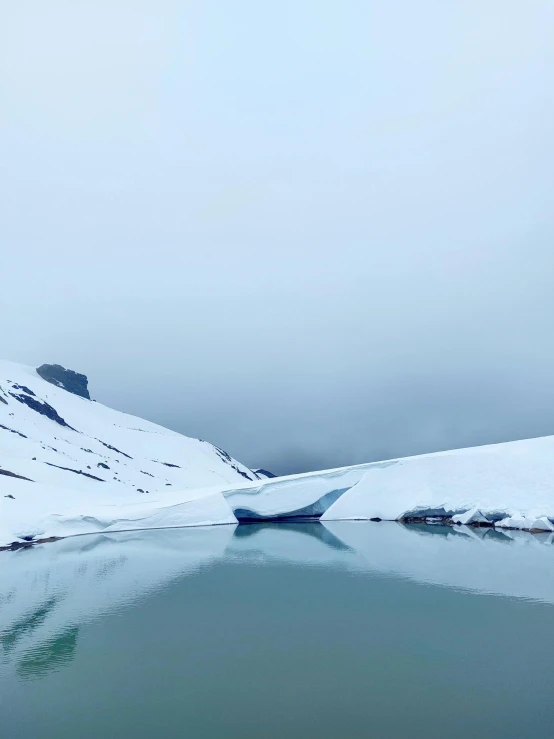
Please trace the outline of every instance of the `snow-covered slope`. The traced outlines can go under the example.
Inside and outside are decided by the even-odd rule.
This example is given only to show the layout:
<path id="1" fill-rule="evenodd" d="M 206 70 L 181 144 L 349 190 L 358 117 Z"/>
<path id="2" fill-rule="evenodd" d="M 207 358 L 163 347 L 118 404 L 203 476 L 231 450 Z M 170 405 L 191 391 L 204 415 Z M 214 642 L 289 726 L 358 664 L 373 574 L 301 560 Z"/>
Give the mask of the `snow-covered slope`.
<path id="1" fill-rule="evenodd" d="M 222 491 L 238 520 L 277 519 L 296 517 L 319 517 L 323 520 L 364 519 L 388 520 L 417 519 L 440 519 L 461 524 L 493 525 L 504 528 L 554 531 L 554 436 L 437 453 L 261 481 L 256 486 L 248 485 Z"/>
<path id="2" fill-rule="evenodd" d="M 34 369 L 9 362 L 0 362 L 0 547 L 19 537 L 65 535 L 83 530 L 104 530 L 110 526 L 119 528 L 138 527 L 137 520 L 148 526 L 236 522 L 221 494 L 205 489 L 255 480 L 255 474 L 212 444 L 183 436 L 152 423 L 117 411 L 69 392 L 41 378 Z"/>

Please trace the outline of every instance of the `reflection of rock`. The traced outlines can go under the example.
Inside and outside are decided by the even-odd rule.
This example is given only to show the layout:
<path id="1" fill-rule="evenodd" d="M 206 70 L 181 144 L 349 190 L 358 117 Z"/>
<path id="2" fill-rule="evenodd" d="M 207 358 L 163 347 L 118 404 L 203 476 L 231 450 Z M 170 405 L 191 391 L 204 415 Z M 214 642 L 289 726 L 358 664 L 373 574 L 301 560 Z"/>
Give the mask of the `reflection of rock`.
<path id="1" fill-rule="evenodd" d="M 336 537 L 325 527 L 314 521 L 315 522 L 283 522 L 278 524 L 277 532 L 282 532 L 289 531 L 304 536 L 311 536 L 334 549 L 341 550 L 348 550 L 348 548 L 341 540 Z M 275 530 L 276 523 L 265 522 L 245 524 L 235 528 L 234 537 L 242 539 L 251 537 L 268 529 Z"/>
<path id="2" fill-rule="evenodd" d="M 42 674 L 42 670 L 65 663 L 70 659 L 79 626 L 114 610 L 135 605 L 173 580 L 196 571 L 200 566 L 222 556 L 233 533 L 233 526 L 136 532 L 68 538 L 43 547 L 3 553 L 0 571 L 0 655 L 6 670 L 11 665 L 21 675 Z M 27 658 L 32 654 L 39 658 Z"/>
<path id="3" fill-rule="evenodd" d="M 55 607 L 58 601 L 57 597 L 51 597 L 30 612 L 24 614 L 18 619 L 8 628 L 0 632 L 0 642 L 5 650 L 9 652 L 14 649 L 18 642 L 24 637 L 30 635 L 41 626 Z"/>
<path id="4" fill-rule="evenodd" d="M 57 668 L 71 661 L 75 654 L 79 627 L 69 627 L 59 634 L 47 640 L 42 644 L 37 646 L 30 652 L 24 654 L 17 667 L 18 673 L 21 677 L 26 678 L 40 677 Z"/>
<path id="5" fill-rule="evenodd" d="M 356 554 L 341 540 L 317 521 L 304 521 L 302 522 L 282 522 L 278 523 L 264 522 L 240 525 L 236 527 L 235 532 L 226 550 L 226 556 L 233 559 L 238 558 L 242 563 L 253 559 L 257 561 L 279 561 L 319 567 L 334 567 L 339 563 L 345 566 Z"/>

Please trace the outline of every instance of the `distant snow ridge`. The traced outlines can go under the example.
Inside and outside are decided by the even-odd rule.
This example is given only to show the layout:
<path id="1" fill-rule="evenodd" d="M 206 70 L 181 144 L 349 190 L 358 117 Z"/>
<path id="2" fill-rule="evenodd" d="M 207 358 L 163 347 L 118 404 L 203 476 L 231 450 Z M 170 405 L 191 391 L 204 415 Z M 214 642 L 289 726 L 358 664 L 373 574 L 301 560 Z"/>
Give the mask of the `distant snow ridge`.
<path id="1" fill-rule="evenodd" d="M 452 451 L 277 478 L 262 470 L 253 472 L 210 443 L 192 439 L 86 399 L 87 378 L 55 366 L 55 378 L 45 381 L 31 368 L 0 361 L 0 546 L 78 534 L 247 522 L 317 518 L 323 520 L 394 520 L 554 532 L 554 436 Z"/>

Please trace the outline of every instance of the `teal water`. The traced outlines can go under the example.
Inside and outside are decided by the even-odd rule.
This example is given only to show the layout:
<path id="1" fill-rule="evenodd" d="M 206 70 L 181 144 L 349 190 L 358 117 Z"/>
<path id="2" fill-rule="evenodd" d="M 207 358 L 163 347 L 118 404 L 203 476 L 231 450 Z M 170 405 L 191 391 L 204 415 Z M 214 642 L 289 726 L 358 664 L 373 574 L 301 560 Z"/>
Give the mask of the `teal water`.
<path id="1" fill-rule="evenodd" d="M 0 560 L 0 736 L 12 739 L 81 739 L 274 738 L 500 737 L 517 739 L 551 737 L 554 724 L 554 554 L 551 537 L 462 533 L 436 527 L 407 529 L 398 525 L 342 522 L 151 531 L 123 535 L 79 537 L 29 550 L 8 553 Z"/>

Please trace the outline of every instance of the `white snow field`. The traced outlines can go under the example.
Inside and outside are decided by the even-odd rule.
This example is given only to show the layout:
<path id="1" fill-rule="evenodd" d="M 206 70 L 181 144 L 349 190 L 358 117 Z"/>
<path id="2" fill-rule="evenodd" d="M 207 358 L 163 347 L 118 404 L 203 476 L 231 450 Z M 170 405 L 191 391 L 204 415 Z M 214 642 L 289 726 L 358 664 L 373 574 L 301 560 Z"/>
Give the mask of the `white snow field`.
<path id="1" fill-rule="evenodd" d="M 554 436 L 431 454 L 278 478 L 262 478 L 209 443 L 183 436 L 146 421 L 113 410 L 44 381 L 33 369 L 2 361 L 0 365 L 0 547 L 13 542 L 90 533 L 284 519 L 319 518 L 323 521 L 344 520 L 445 520 L 461 525 L 493 525 L 498 528 L 554 532 Z"/>

